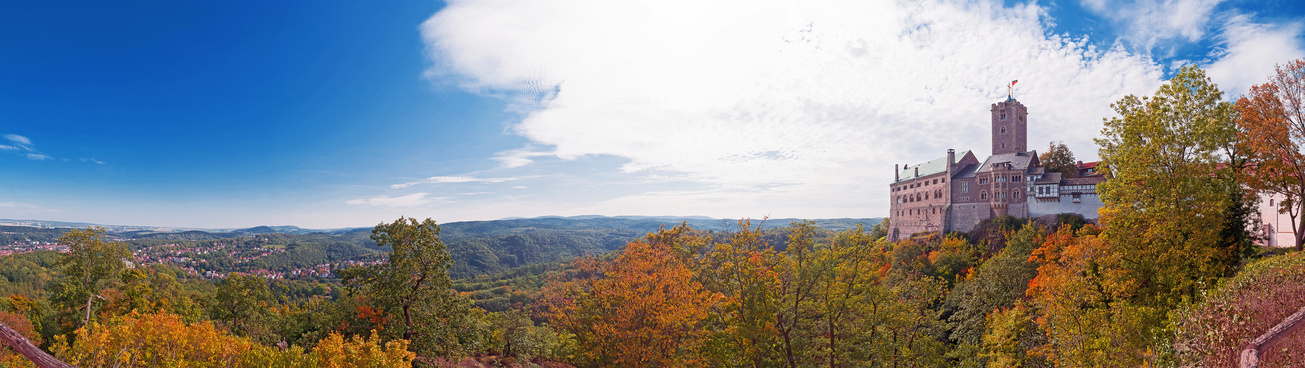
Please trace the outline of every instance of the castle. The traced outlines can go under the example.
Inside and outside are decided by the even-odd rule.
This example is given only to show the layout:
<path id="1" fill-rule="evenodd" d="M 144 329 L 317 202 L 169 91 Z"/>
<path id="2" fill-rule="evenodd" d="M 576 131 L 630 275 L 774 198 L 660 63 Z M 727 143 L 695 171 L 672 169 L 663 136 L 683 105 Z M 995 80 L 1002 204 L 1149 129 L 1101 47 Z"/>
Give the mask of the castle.
<path id="1" fill-rule="evenodd" d="M 992 153 L 982 164 L 971 151 L 957 152 L 950 148 L 945 157 L 915 165 L 895 165 L 895 176 L 890 188 L 891 197 L 889 239 L 894 240 L 908 237 L 916 233 L 939 231 L 969 231 L 982 220 L 1007 215 L 1020 218 L 1027 218 L 1066 213 L 1080 214 L 1088 219 L 1096 219 L 1102 203 L 1096 192 L 1096 185 L 1105 180 L 1094 172 L 1096 163 L 1078 164 L 1079 177 L 1066 178 L 1059 172 L 1049 172 L 1041 166 L 1036 151 L 1027 151 L 1027 108 L 1016 99 L 1009 99 L 991 106 Z"/>

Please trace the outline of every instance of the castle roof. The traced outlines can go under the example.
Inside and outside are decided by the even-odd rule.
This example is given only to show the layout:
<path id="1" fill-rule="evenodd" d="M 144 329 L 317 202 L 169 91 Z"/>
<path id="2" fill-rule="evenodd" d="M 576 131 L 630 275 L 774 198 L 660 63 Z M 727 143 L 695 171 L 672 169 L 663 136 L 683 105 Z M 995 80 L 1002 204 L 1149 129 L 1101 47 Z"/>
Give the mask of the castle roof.
<path id="1" fill-rule="evenodd" d="M 979 164 L 967 164 L 957 169 L 954 173 L 953 178 L 970 178 L 974 177 L 977 170 L 981 165 Z"/>
<path id="2" fill-rule="evenodd" d="M 946 172 L 948 163 L 946 155 L 944 157 L 936 159 L 917 165 L 906 165 L 899 171 L 898 176 L 900 182 Z M 960 158 L 971 152 L 967 150 L 957 153 L 956 157 Z"/>
<path id="3" fill-rule="evenodd" d="M 1010 164 L 1009 168 L 1002 167 L 1004 169 L 1026 171 L 1031 167 L 1037 166 L 1037 156 L 1036 152 L 1020 152 L 996 154 L 991 156 L 982 164 L 977 168 L 976 173 L 992 172 L 994 165 Z"/>

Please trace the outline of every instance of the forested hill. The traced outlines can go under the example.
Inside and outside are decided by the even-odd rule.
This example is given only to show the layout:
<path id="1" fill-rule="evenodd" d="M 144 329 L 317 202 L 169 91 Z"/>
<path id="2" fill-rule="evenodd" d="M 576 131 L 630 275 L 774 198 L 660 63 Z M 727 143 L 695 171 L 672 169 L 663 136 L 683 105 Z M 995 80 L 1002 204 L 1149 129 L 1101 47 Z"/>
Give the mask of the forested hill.
<path id="1" fill-rule="evenodd" d="M 147 258 L 157 262 L 168 262 L 203 274 L 235 271 L 248 272 L 266 272 L 287 277 L 333 277 L 333 272 L 322 273 L 320 269 L 335 269 L 346 263 L 371 261 L 389 249 L 377 249 L 370 239 L 371 227 L 316 231 L 290 226 L 261 226 L 247 229 L 200 231 L 159 231 L 155 229 L 110 232 L 110 238 L 126 241 L 139 258 Z M 441 239 L 445 242 L 454 261 L 450 273 L 456 278 L 499 272 L 523 266 L 565 260 L 585 255 L 599 254 L 619 249 L 627 243 L 663 226 L 669 228 L 686 221 L 694 229 L 723 231 L 737 228 L 737 221 L 705 218 L 577 216 L 442 223 Z M 0 247 L 20 252 L 23 245 L 54 242 L 67 228 L 45 228 L 5 225 L 0 233 Z M 817 226 L 836 231 L 853 228 L 859 223 L 871 228 L 881 220 L 877 219 L 815 219 Z M 775 228 L 790 225 L 792 219 L 771 219 L 753 222 L 754 227 Z"/>

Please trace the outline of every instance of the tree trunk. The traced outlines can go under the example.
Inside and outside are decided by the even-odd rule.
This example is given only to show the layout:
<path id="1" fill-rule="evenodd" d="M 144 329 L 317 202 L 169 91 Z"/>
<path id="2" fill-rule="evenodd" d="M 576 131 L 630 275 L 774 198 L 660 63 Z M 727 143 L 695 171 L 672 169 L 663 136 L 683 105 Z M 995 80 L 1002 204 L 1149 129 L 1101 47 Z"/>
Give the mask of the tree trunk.
<path id="1" fill-rule="evenodd" d="M 414 335 L 414 331 L 413 330 L 414 326 L 410 310 L 410 306 L 405 304 L 402 308 L 405 320 L 405 326 L 404 339 L 411 342 Z"/>
<path id="2" fill-rule="evenodd" d="M 1295 243 L 1295 250 L 1298 252 L 1302 251 L 1303 245 L 1305 245 L 1305 211 L 1298 216 L 1298 224 L 1294 227 Z M 1305 209 L 1305 206 L 1301 206 L 1299 207 Z"/>
<path id="3" fill-rule="evenodd" d="M 88 299 L 86 303 L 86 313 L 83 325 L 84 327 L 89 325 L 89 320 L 91 316 L 91 304 L 93 300 L 96 295 L 92 294 Z"/>
<path id="4" fill-rule="evenodd" d="M 1 322 L 0 325 L 0 339 L 9 346 L 32 362 L 37 366 L 43 368 L 73 368 L 75 367 L 57 359 L 35 346 L 28 340 L 20 334 Z"/>

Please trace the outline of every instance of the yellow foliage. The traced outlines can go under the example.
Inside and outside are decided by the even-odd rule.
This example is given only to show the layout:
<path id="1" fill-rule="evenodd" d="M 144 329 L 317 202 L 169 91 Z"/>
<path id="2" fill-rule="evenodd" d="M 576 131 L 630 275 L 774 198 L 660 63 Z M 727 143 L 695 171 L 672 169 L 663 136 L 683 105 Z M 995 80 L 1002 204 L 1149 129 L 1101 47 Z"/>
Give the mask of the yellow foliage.
<path id="1" fill-rule="evenodd" d="M 57 336 L 51 349 L 56 357 L 68 363 L 81 367 L 326 367 L 385 367 L 410 368 L 416 355 L 408 350 L 407 340 L 396 340 L 382 344 L 374 330 L 367 340 L 357 335 L 346 340 L 343 336 L 333 333 L 319 342 L 312 352 L 305 354 L 303 348 L 295 346 L 282 350 L 275 347 L 259 345 L 249 339 L 233 335 L 218 329 L 209 321 L 186 325 L 180 316 L 172 314 L 142 314 L 133 312 L 107 323 L 93 322 L 89 327 L 77 330 L 71 344 L 66 336 Z"/>
<path id="2" fill-rule="evenodd" d="M 415 354 L 407 350 L 409 342 L 405 340 L 395 340 L 387 342 L 382 346 L 377 332 L 373 329 L 370 338 L 366 339 L 356 335 L 347 341 L 339 334 L 333 333 L 319 342 L 312 352 L 317 358 L 316 367 L 340 368 L 355 367 L 411 367 Z"/>

